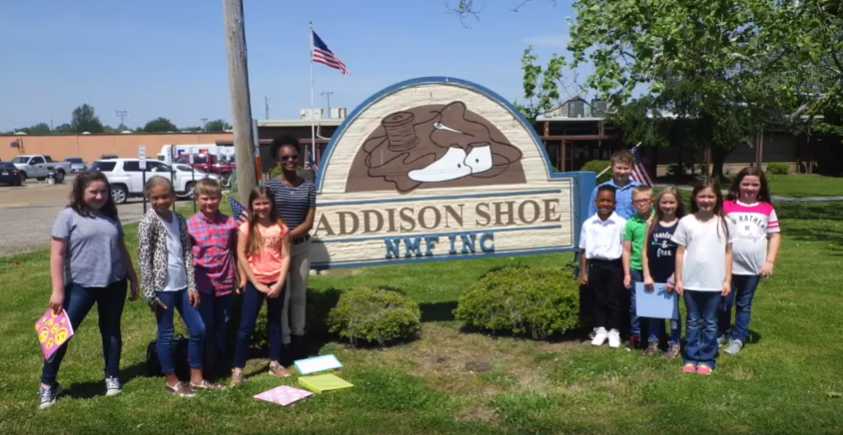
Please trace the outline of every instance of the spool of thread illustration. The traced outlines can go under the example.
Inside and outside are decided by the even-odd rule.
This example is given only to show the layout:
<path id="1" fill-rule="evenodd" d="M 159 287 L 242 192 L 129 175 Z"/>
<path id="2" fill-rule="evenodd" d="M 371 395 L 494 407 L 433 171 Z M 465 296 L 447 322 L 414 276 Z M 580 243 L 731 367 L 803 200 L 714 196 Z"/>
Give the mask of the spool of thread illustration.
<path id="1" fill-rule="evenodd" d="M 418 144 L 418 139 L 415 133 L 414 126 L 415 117 L 413 113 L 407 112 L 398 112 L 385 117 L 382 121 L 382 125 L 386 131 L 389 144 L 388 146 L 389 150 L 397 152 L 410 150 Z"/>

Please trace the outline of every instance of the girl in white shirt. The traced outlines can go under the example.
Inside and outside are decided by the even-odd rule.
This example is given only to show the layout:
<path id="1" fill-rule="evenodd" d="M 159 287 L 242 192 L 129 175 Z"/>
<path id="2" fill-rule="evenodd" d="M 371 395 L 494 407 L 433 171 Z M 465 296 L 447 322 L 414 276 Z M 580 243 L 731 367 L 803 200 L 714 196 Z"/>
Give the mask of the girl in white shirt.
<path id="1" fill-rule="evenodd" d="M 718 306 L 721 296 L 726 296 L 731 292 L 732 260 L 732 236 L 735 232 L 732 223 L 723 213 L 723 199 L 719 183 L 713 179 L 702 179 L 695 187 L 692 194 L 691 214 L 681 219 L 672 239 L 678 246 L 676 257 L 675 288 L 677 293 L 684 296 L 687 312 L 685 360 L 683 372 L 710 375 L 716 364 L 718 325 Z"/>

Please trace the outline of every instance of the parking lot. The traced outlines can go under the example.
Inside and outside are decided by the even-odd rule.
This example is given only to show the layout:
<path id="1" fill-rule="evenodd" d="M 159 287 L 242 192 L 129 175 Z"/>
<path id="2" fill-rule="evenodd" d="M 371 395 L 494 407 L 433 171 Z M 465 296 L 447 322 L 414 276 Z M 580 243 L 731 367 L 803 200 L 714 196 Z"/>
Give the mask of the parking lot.
<path id="1" fill-rule="evenodd" d="M 68 177 L 65 183 L 56 185 L 29 180 L 21 187 L 0 186 L 0 258 L 19 253 L 27 252 L 48 247 L 50 242 L 50 232 L 56 214 L 67 205 L 73 177 Z M 143 213 L 143 205 L 141 199 L 134 199 L 118 208 L 121 220 L 124 224 L 139 221 Z"/>

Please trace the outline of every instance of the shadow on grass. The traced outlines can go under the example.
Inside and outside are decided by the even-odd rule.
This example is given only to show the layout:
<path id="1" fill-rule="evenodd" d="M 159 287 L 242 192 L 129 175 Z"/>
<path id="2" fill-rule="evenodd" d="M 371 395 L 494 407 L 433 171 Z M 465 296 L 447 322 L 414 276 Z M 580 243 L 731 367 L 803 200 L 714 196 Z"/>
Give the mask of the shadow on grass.
<path id="1" fill-rule="evenodd" d="M 458 307 L 458 301 L 448 301 L 444 302 L 424 303 L 420 304 L 421 316 L 421 322 L 434 322 L 451 321 L 455 320 L 453 311 Z"/>
<path id="2" fill-rule="evenodd" d="M 66 390 L 64 390 L 64 395 L 76 399 L 88 399 L 99 396 L 104 396 L 106 391 L 104 380 L 97 380 L 81 383 L 73 384 Z M 146 376 L 146 368 L 144 362 L 138 362 L 131 366 L 121 369 L 120 374 L 120 379 L 124 386 L 129 384 L 134 378 Z"/>

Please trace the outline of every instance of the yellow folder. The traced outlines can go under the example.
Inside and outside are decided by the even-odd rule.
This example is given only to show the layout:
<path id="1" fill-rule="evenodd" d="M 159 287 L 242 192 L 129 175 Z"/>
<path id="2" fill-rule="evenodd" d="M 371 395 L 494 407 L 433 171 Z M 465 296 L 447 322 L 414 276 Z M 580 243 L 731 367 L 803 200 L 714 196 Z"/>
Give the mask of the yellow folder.
<path id="1" fill-rule="evenodd" d="M 303 376 L 298 378 L 300 384 L 305 388 L 316 393 L 322 393 L 326 391 L 342 389 L 353 387 L 354 385 L 346 381 L 333 374 L 321 374 L 323 375 Z"/>

